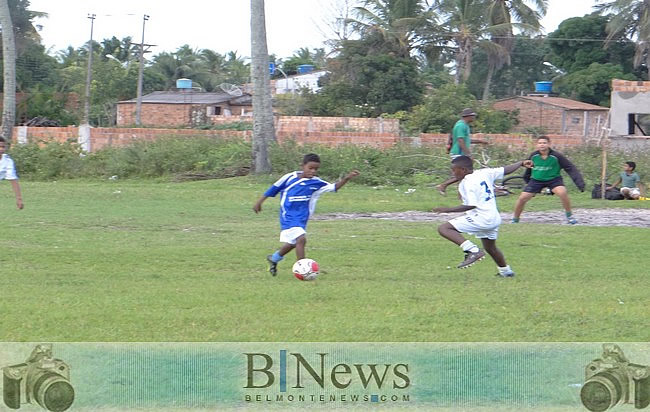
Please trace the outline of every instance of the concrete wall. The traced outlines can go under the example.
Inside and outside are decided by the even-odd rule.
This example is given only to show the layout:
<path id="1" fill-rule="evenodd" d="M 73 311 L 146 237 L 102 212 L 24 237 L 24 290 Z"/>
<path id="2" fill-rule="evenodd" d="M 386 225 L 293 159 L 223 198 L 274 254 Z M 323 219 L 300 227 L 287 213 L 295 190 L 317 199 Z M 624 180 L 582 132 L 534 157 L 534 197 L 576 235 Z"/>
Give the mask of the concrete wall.
<path id="1" fill-rule="evenodd" d="M 650 82 L 636 81 L 629 81 L 614 79 L 612 83 L 610 118 L 611 136 L 624 136 L 628 135 L 628 114 L 650 114 Z"/>

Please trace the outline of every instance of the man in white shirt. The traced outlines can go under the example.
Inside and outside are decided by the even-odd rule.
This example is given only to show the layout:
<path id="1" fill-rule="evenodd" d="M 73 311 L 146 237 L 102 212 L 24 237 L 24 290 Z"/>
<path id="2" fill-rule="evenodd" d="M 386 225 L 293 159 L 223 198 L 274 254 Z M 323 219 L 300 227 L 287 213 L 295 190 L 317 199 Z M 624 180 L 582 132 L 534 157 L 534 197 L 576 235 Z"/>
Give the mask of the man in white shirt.
<path id="1" fill-rule="evenodd" d="M 16 171 L 14 162 L 9 155 L 5 153 L 7 144 L 5 140 L 0 137 L 0 180 L 5 179 L 11 182 L 16 199 L 16 204 L 18 209 L 23 209 L 24 205 L 22 199 L 20 186 L 18 182 L 18 177 Z"/>
<path id="2" fill-rule="evenodd" d="M 465 215 L 453 219 L 439 226 L 438 230 L 440 235 L 460 246 L 465 253 L 465 259 L 456 267 L 465 269 L 485 257 L 485 252 L 469 240 L 465 239 L 461 233 L 466 233 L 474 235 L 481 240 L 485 250 L 498 265 L 499 276 L 512 278 L 515 274 L 507 263 L 503 254 L 496 246 L 496 241 L 501 218 L 497 208 L 495 196 L 494 181 L 516 170 L 521 166 L 532 167 L 532 161 L 527 160 L 503 167 L 474 170 L 471 158 L 464 156 L 459 156 L 452 161 L 452 174 L 460 181 L 459 192 L 463 204 L 452 208 L 433 208 L 434 212 L 442 213 L 465 212 Z"/>

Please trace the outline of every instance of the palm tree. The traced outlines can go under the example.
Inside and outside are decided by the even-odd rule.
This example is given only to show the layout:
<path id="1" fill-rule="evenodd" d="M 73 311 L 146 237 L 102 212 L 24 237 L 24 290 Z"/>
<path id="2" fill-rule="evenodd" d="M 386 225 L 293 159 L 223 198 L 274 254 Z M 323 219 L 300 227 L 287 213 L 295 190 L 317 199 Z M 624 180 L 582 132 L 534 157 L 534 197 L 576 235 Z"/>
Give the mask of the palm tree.
<path id="1" fill-rule="evenodd" d="M 11 141 L 15 121 L 16 103 L 16 97 L 15 93 L 16 85 L 16 48 L 14 36 L 14 29 L 8 3 L 8 0 L 0 0 L 0 25 L 2 29 L 3 73 L 4 86 L 3 95 L 2 125 L 1 130 L 2 136 L 7 142 Z"/>
<path id="2" fill-rule="evenodd" d="M 379 34 L 385 48 L 396 55 L 396 57 L 409 58 L 412 50 L 421 46 L 417 41 L 421 39 L 419 32 L 431 25 L 433 19 L 432 8 L 426 7 L 426 3 L 421 0 L 363 0 L 364 6 L 354 8 L 358 19 L 349 19 L 348 23 L 364 37 L 369 38 L 375 34 Z"/>
<path id="3" fill-rule="evenodd" d="M 235 84 L 240 84 L 247 83 L 251 77 L 251 68 L 249 64 L 247 64 L 242 56 L 238 56 L 234 50 L 227 53 L 225 66 L 228 74 L 227 82 Z M 268 69 L 268 61 L 265 67 Z"/>
<path id="4" fill-rule="evenodd" d="M 548 0 L 530 0 L 536 9 L 527 6 L 526 0 L 488 0 L 488 12 L 489 24 L 492 28 L 491 33 L 491 44 L 486 44 L 485 48 L 488 58 L 488 70 L 483 93 L 483 100 L 487 100 L 489 96 L 491 81 L 495 72 L 505 65 L 510 65 L 510 54 L 514 46 L 513 21 L 519 22 L 528 34 L 538 32 L 541 28 L 540 21 L 548 9 Z"/>
<path id="5" fill-rule="evenodd" d="M 41 37 L 38 33 L 38 28 L 33 25 L 33 19 L 39 17 L 48 17 L 47 13 L 29 10 L 30 4 L 29 0 L 7 0 L 11 15 L 14 31 L 16 52 L 19 57 L 29 44 L 40 44 Z"/>
<path id="6" fill-rule="evenodd" d="M 491 71 L 489 81 L 496 68 L 509 62 L 509 55 L 512 48 L 512 36 L 513 28 L 519 28 L 525 31 L 532 31 L 539 30 L 539 16 L 520 0 L 441 0 L 440 5 L 440 13 L 443 18 L 442 26 L 447 34 L 449 41 L 455 45 L 456 50 L 455 57 L 456 63 L 455 84 L 466 82 L 471 73 L 472 65 L 473 49 L 480 46 L 490 57 Z M 537 19 L 536 28 L 522 20 L 533 22 L 536 20 L 530 17 L 529 10 Z M 522 22 L 513 22 L 513 17 Z"/>
<path id="7" fill-rule="evenodd" d="M 253 85 L 253 134 L 252 138 L 253 148 L 253 165 L 252 172 L 258 174 L 271 172 L 271 166 L 268 149 L 269 143 L 275 141 L 274 119 L 273 114 L 270 84 L 269 59 L 266 37 L 265 14 L 264 0 L 251 0 L 251 77 Z"/>
<path id="8" fill-rule="evenodd" d="M 442 26 L 449 38 L 456 48 L 455 59 L 456 63 L 455 76 L 455 83 L 458 84 L 467 80 L 471 74 L 472 56 L 472 49 L 478 45 L 487 32 L 487 23 L 484 17 L 484 2 L 479 0 L 443 0 L 440 5 L 440 12 L 444 19 Z"/>
<path id="9" fill-rule="evenodd" d="M 634 59 L 634 66 L 638 67 L 644 62 L 647 70 L 648 81 L 650 78 L 650 0 L 615 0 L 595 6 L 601 14 L 611 13 L 611 19 L 607 26 L 608 36 L 606 45 L 609 45 L 612 40 L 622 34 L 636 41 L 636 51 Z M 602 2 L 605 0 L 596 0 Z"/>

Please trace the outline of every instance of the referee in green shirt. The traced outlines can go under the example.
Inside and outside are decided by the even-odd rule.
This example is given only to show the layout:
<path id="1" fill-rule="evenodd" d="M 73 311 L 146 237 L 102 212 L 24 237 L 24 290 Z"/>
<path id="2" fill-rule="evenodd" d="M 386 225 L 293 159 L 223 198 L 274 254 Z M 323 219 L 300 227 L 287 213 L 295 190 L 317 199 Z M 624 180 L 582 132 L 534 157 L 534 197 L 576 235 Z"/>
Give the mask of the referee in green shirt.
<path id="1" fill-rule="evenodd" d="M 516 203 L 513 215 L 512 223 L 518 223 L 520 217 L 525 205 L 529 200 L 546 187 L 550 188 L 553 193 L 559 197 L 565 210 L 566 219 L 568 224 L 576 224 L 577 220 L 572 215 L 570 200 L 567 191 L 560 173 L 561 170 L 565 170 L 569 175 L 580 191 L 584 191 L 585 184 L 582 176 L 577 168 L 562 154 L 550 148 L 550 138 L 546 136 L 540 136 L 537 140 L 537 150 L 531 154 L 529 158 L 533 163 L 533 167 L 525 171 L 524 179 L 527 183 Z"/>

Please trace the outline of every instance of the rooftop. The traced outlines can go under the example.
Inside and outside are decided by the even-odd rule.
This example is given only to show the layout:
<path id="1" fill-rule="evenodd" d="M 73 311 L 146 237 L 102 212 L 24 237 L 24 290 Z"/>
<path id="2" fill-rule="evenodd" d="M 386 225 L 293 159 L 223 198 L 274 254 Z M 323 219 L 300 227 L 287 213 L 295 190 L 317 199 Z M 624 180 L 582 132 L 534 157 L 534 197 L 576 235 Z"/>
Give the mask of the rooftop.
<path id="1" fill-rule="evenodd" d="M 503 101 L 511 99 L 521 99 L 533 101 L 558 107 L 570 110 L 595 111 L 605 111 L 609 110 L 609 108 L 578 101 L 566 98 L 558 97 L 528 96 L 516 96 L 498 100 Z"/>
<path id="2" fill-rule="evenodd" d="M 251 96 L 247 94 L 240 96 L 234 96 L 224 92 L 210 92 L 188 91 L 157 91 L 146 95 L 142 96 L 142 103 L 177 104 L 214 104 L 228 102 L 235 105 L 250 104 Z M 121 101 L 118 103 L 137 103 L 137 98 Z"/>

